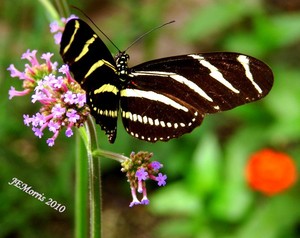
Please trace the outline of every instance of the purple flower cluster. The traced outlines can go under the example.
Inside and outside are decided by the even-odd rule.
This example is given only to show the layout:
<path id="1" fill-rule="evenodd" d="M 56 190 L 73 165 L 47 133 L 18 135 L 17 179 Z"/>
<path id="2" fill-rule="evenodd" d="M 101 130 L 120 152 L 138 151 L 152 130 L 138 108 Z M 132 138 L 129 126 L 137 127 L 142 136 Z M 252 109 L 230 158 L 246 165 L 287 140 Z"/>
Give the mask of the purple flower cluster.
<path id="1" fill-rule="evenodd" d="M 44 131 L 46 128 L 53 133 L 52 137 L 47 139 L 47 144 L 52 147 L 60 131 L 64 128 L 66 128 L 65 134 L 68 138 L 73 135 L 72 127 L 80 127 L 86 119 L 89 113 L 89 109 L 86 103 L 85 91 L 81 89 L 80 85 L 71 77 L 68 66 L 64 65 L 57 70 L 58 62 L 51 62 L 52 53 L 45 53 L 40 57 L 43 61 L 41 64 L 36 56 L 37 50 L 28 50 L 22 55 L 21 59 L 25 59 L 30 62 L 25 65 L 25 70 L 22 72 L 15 68 L 15 67 L 12 63 L 8 69 L 11 73 L 11 77 L 16 77 L 23 81 L 23 91 L 17 91 L 13 86 L 9 91 L 9 100 L 16 96 L 23 96 L 32 93 L 31 100 L 32 103 L 40 102 L 42 106 L 39 112 L 32 116 L 24 115 L 24 125 L 31 126 L 35 135 L 40 138 L 44 135 Z"/>
<path id="2" fill-rule="evenodd" d="M 133 151 L 130 156 L 130 159 L 126 160 L 122 163 L 122 167 L 121 171 L 126 173 L 127 178 L 130 185 L 132 197 L 133 199 L 129 206 L 132 207 L 135 205 L 148 205 L 150 201 L 147 197 L 146 180 L 150 179 L 156 181 L 159 186 L 165 186 L 167 177 L 158 171 L 164 166 L 162 164 L 156 161 L 150 161 L 153 154 L 146 152 L 138 152 L 136 155 Z M 141 202 L 137 197 L 136 191 L 143 195 Z"/>

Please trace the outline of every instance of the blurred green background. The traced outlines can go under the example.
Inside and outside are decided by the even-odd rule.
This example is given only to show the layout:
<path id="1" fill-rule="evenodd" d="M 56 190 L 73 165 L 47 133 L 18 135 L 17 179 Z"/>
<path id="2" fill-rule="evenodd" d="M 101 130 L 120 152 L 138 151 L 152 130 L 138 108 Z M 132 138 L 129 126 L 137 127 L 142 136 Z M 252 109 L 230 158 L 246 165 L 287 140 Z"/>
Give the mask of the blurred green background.
<path id="1" fill-rule="evenodd" d="M 265 61 L 274 70 L 275 84 L 269 95 L 262 101 L 240 107 L 228 112 L 207 116 L 202 125 L 191 133 L 166 143 L 147 144 L 130 137 L 119 122 L 117 142 L 110 146 L 103 132 L 98 129 L 101 148 L 129 155 L 131 151 L 147 150 L 154 153 L 154 159 L 164 164 L 163 173 L 168 174 L 168 185 L 163 188 L 157 188 L 148 182 L 150 205 L 128 208 L 131 199 L 129 187 L 118 163 L 107 159 L 102 159 L 103 191 L 103 221 L 104 237 L 133 237 L 146 238 L 151 237 L 248 238 L 287 238 L 300 237 L 300 197 L 299 184 L 279 195 L 267 197 L 251 190 L 246 184 L 244 169 L 250 154 L 264 148 L 271 147 L 289 154 L 300 166 L 300 0 L 294 0 L 218 0 L 203 0 L 99 1 L 93 0 L 79 1 L 68 1 L 85 11 L 120 49 L 125 49 L 140 35 L 150 29 L 171 20 L 176 22 L 148 35 L 130 49 L 131 65 L 156 58 L 189 53 L 216 51 L 233 51 L 248 54 Z M 75 137 L 66 139 L 62 134 L 52 149 L 47 146 L 45 137 L 39 140 L 29 128 L 23 125 L 23 114 L 35 114 L 39 107 L 30 103 L 30 97 L 8 100 L 8 91 L 11 86 L 21 89 L 20 81 L 11 78 L 6 68 L 12 63 L 22 71 L 25 61 L 20 60 L 20 55 L 28 49 L 37 49 L 40 54 L 50 51 L 55 53 L 55 59 L 61 63 L 58 46 L 54 44 L 53 37 L 49 30 L 49 16 L 39 0 L 1 0 L 0 5 L 0 88 L 1 92 L 0 109 L 0 237 L 73 237 Z M 66 206 L 66 212 L 59 213 L 15 187 L 8 184 L 15 176 L 38 192 Z M 104 40 L 114 54 L 118 51 Z"/>

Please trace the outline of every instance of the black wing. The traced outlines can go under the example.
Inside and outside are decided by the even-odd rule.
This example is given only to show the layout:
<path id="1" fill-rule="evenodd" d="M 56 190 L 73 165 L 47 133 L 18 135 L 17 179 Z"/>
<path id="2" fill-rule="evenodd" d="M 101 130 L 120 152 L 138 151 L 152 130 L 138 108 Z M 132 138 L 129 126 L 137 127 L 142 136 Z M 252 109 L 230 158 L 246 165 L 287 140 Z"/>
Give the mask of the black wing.
<path id="1" fill-rule="evenodd" d="M 165 141 L 189 132 L 201 124 L 205 114 L 223 111 L 260 99 L 268 94 L 273 84 L 273 75 L 271 69 L 264 63 L 252 57 L 235 53 L 218 53 L 193 54 L 166 58 L 150 61 L 136 66 L 132 68 L 130 74 L 131 78 L 125 88 L 121 90 L 121 107 L 123 124 L 128 133 L 140 139 L 152 142 L 160 140 Z"/>
<path id="2" fill-rule="evenodd" d="M 66 25 L 62 36 L 60 52 L 65 63 L 69 65 L 70 70 L 73 74 L 76 81 L 81 84 L 82 88 L 86 91 L 87 99 L 87 103 L 90 107 L 92 115 L 95 117 L 96 121 L 107 134 L 110 142 L 113 143 L 116 137 L 117 123 L 117 119 L 119 107 L 119 85 L 117 72 L 115 62 L 109 50 L 102 41 L 90 27 L 87 23 L 79 19 L 71 19 Z"/>

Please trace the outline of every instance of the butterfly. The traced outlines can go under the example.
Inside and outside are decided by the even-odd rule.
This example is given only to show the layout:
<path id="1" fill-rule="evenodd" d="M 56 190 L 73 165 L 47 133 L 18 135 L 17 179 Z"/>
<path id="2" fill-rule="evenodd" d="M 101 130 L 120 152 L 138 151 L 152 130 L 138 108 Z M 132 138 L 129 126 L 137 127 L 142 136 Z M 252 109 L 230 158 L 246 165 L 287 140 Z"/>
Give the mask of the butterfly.
<path id="1" fill-rule="evenodd" d="M 263 62 L 255 58 L 243 54 L 227 52 L 198 53 L 162 58 L 145 62 L 130 68 L 128 66 L 129 55 L 125 52 L 120 52 L 114 59 L 105 44 L 86 22 L 77 18 L 67 21 L 61 40 L 60 51 L 63 61 L 67 64 L 75 79 L 86 92 L 87 102 L 90 108 L 92 116 L 105 132 L 110 143 L 114 143 L 117 133 L 117 119 L 120 114 L 126 131 L 132 136 L 149 142 L 166 141 L 190 132 L 201 124 L 206 114 L 215 113 L 228 110 L 241 105 L 258 100 L 266 96 L 272 88 L 273 82 L 273 74 L 271 69 Z"/>

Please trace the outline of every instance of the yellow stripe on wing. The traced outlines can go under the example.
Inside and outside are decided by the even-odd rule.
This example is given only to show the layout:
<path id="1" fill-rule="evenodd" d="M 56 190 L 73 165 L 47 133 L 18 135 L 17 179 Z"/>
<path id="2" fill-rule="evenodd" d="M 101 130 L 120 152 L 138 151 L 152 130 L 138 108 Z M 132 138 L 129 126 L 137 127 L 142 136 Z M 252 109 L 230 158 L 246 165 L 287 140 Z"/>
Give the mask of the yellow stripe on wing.
<path id="1" fill-rule="evenodd" d="M 86 42 L 82 50 L 79 55 L 79 56 L 76 57 L 74 61 L 76 62 L 82 58 L 89 50 L 89 45 L 91 45 L 95 40 L 98 36 L 95 34 L 93 34 L 92 38 L 86 41 Z"/>
<path id="2" fill-rule="evenodd" d="M 72 35 L 68 44 L 68 46 L 67 44 L 63 51 L 63 54 L 67 54 L 66 53 L 69 49 L 72 43 L 79 28 L 80 27 L 79 23 L 80 22 L 76 20 L 75 23 L 75 29 Z"/>

